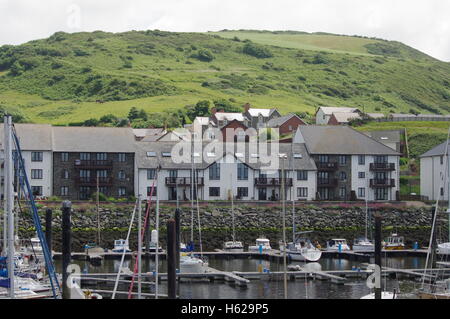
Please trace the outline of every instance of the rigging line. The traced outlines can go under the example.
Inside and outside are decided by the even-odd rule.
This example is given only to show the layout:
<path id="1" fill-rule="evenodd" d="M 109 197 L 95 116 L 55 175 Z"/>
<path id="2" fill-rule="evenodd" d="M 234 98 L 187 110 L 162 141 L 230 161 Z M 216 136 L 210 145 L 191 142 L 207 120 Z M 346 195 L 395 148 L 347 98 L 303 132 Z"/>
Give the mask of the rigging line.
<path id="1" fill-rule="evenodd" d="M 149 196 L 147 208 L 145 214 L 145 218 L 143 228 L 142 228 L 140 236 L 141 236 L 141 241 L 143 241 L 144 240 L 145 230 L 147 226 L 148 220 L 151 204 L 151 197 L 152 199 L 154 189 L 155 181 L 153 181 L 150 196 Z M 136 255 L 135 260 L 134 269 L 132 278 L 129 289 L 128 295 L 128 299 L 132 299 L 132 292 L 135 280 L 136 273 L 138 272 L 138 264 L 137 259 L 138 261 L 138 255 Z M 155 248 L 158 249 L 158 247 Z"/>
<path id="2" fill-rule="evenodd" d="M 121 274 L 124 261 L 126 252 L 125 247 L 123 247 L 123 251 L 122 253 L 121 260 L 114 287 L 113 292 L 111 299 L 115 299 L 115 297 L 117 290 L 118 285 L 120 277 L 120 273 Z M 126 241 L 128 241 L 130 236 L 137 208 L 137 203 L 138 201 L 136 199 L 135 205 L 133 210 L 129 227 L 126 239 Z"/>
<path id="3" fill-rule="evenodd" d="M 25 194 L 25 186 L 26 188 L 28 196 L 28 203 L 33 220 L 39 240 L 41 244 L 44 257 L 45 263 L 49 276 L 50 283 L 52 290 L 53 296 L 56 300 L 60 295 L 61 289 L 58 280 L 54 266 L 48 247 L 45 236 L 44 236 L 37 209 L 28 179 L 23 158 L 19 140 L 14 124 L 11 124 L 11 130 L 13 143 L 16 148 L 18 163 L 18 168 L 23 175 L 24 184 L 18 186 L 23 188 Z M 57 289 L 59 293 L 56 292 Z"/>
<path id="4" fill-rule="evenodd" d="M 434 215 L 429 243 L 424 271 L 422 281 L 422 290 L 424 287 L 425 281 L 427 269 L 428 269 L 428 265 L 432 248 L 435 226 L 437 218 L 439 200 L 440 196 L 438 196 L 436 200 Z M 448 168 L 449 158 L 448 153 L 450 134 L 450 126 L 448 132 L 448 133 L 446 141 L 445 154 L 444 152 L 446 158 L 444 172 L 444 180 L 443 178 L 441 185 L 440 183 L 440 187 L 441 189 L 446 179 L 448 183 Z M 450 193 L 450 188 L 448 190 Z"/>
<path id="5" fill-rule="evenodd" d="M 202 239 L 201 228 L 200 216 L 199 201 L 198 196 L 196 196 L 196 204 L 198 221 L 199 235 L 199 239 L 200 255 L 202 258 L 203 259 Z M 198 184 L 196 181 L 195 185 L 196 193 L 198 193 Z"/>

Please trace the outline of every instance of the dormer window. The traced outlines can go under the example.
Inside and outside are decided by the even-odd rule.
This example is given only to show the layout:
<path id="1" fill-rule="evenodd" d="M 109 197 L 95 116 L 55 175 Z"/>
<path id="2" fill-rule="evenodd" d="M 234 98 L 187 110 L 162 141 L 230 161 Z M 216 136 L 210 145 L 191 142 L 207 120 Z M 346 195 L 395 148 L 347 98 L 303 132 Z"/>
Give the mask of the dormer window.
<path id="1" fill-rule="evenodd" d="M 169 152 L 163 152 L 162 155 L 164 157 L 171 157 L 171 153 Z"/>
<path id="2" fill-rule="evenodd" d="M 147 152 L 146 155 L 147 153 L 147 157 L 156 157 L 156 152 Z"/>

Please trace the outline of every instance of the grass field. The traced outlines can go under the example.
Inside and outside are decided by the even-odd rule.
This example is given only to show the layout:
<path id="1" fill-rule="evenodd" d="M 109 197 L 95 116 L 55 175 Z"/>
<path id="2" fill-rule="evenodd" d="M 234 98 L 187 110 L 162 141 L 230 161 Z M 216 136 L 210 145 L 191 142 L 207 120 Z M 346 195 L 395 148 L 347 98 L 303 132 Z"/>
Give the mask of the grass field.
<path id="1" fill-rule="evenodd" d="M 250 102 L 254 107 L 268 108 L 276 107 L 282 112 L 308 112 L 313 115 L 318 105 L 354 106 L 368 112 L 395 112 L 448 113 L 450 109 L 450 97 L 449 84 L 450 64 L 438 61 L 402 44 L 372 39 L 324 34 L 283 33 L 246 31 L 222 32 L 213 34 L 189 33 L 175 33 L 156 31 L 135 31 L 115 34 L 100 32 L 89 33 L 57 33 L 47 39 L 34 41 L 18 46 L 0 46 L 0 109 L 21 113 L 27 121 L 42 123 L 65 124 L 99 117 L 111 113 L 120 117 L 125 116 L 131 107 L 141 108 L 151 113 L 178 109 L 201 100 L 225 99 L 237 107 Z"/>

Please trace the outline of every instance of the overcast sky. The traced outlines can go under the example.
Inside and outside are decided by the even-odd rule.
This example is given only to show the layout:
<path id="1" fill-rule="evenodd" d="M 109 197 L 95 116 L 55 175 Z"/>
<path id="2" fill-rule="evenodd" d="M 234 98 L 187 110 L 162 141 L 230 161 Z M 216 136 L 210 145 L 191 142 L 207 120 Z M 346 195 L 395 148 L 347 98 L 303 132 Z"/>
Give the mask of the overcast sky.
<path id="1" fill-rule="evenodd" d="M 445 0 L 0 0 L 0 44 L 16 44 L 47 37 L 57 31 L 75 32 L 101 30 L 115 32 L 135 30 L 157 29 L 171 31 L 215 31 L 223 29 L 247 29 L 319 31 L 343 34 L 373 36 L 391 40 L 398 40 L 441 60 L 450 61 L 450 0 Z"/>

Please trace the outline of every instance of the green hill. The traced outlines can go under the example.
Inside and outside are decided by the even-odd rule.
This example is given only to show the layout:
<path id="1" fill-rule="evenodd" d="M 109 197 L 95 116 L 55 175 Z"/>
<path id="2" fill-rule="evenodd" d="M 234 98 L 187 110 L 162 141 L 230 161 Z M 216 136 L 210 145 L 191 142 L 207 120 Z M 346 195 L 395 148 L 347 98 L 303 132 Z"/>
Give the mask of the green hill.
<path id="1" fill-rule="evenodd" d="M 314 112 L 317 105 L 355 106 L 371 112 L 395 112 L 450 113 L 450 64 L 439 61 L 400 43 L 373 39 L 325 34 L 309 34 L 298 32 L 228 31 L 213 33 L 174 33 L 158 31 L 134 31 L 116 34 L 97 31 L 98 32 L 70 34 L 59 32 L 46 39 L 32 41 L 22 45 L 0 47 L 0 107 L 21 116 L 27 121 L 63 124 L 99 117 L 111 113 L 119 117 L 125 117 L 131 107 L 141 108 L 149 112 L 181 109 L 200 100 L 226 99 L 236 107 L 248 102 L 259 107 L 277 107 L 283 112 Z"/>

